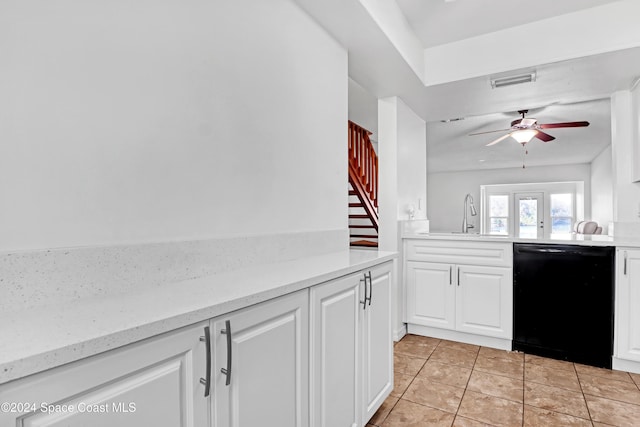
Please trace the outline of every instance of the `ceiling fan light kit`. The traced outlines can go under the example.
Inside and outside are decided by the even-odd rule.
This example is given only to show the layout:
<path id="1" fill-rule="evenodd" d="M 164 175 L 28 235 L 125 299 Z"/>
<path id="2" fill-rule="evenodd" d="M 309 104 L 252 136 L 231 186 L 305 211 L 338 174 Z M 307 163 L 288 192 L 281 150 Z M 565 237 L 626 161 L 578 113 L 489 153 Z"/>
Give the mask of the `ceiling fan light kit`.
<path id="1" fill-rule="evenodd" d="M 523 130 L 518 130 L 510 134 L 512 138 L 513 138 L 518 142 L 523 145 L 531 141 L 538 133 L 538 131 L 534 129 L 521 129 Z"/>

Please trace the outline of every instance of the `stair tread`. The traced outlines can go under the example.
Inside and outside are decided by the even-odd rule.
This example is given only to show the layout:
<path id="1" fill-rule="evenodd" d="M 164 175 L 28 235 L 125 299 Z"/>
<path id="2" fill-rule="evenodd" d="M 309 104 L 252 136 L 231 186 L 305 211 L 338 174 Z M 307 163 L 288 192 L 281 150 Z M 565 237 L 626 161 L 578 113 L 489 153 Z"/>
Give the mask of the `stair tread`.
<path id="1" fill-rule="evenodd" d="M 353 228 L 364 229 L 362 228 L 370 229 L 374 229 L 376 228 L 372 225 L 350 225 L 349 228 Z"/>
<path id="2" fill-rule="evenodd" d="M 351 246 L 372 247 L 378 247 L 378 244 L 379 243 L 366 240 L 360 240 L 358 241 L 349 242 Z"/>
<path id="3" fill-rule="evenodd" d="M 370 217 L 366 214 L 349 214 L 349 218 L 358 219 L 367 219 Z"/>
<path id="4" fill-rule="evenodd" d="M 358 202 L 359 203 L 349 203 L 349 207 L 363 207 L 363 204 Z"/>
<path id="5" fill-rule="evenodd" d="M 357 238 L 374 239 L 378 239 L 378 237 L 377 235 L 369 234 L 350 234 L 350 237 L 353 238 Z"/>

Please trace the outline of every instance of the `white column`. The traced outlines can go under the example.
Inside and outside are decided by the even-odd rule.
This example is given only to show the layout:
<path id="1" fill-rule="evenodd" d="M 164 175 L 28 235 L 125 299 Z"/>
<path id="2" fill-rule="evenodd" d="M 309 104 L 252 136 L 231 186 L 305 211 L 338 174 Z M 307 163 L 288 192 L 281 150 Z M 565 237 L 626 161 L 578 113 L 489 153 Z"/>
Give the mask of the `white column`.
<path id="1" fill-rule="evenodd" d="M 379 216 L 379 250 L 398 251 L 397 209 L 398 201 L 398 169 L 397 165 L 398 151 L 398 97 L 391 97 L 378 100 L 378 138 L 379 144 L 378 148 L 379 156 L 379 204 L 378 208 Z"/>
<path id="2" fill-rule="evenodd" d="M 379 170 L 379 249 L 402 252 L 402 242 L 399 230 L 399 221 L 409 219 L 408 206 L 413 205 L 416 219 L 426 219 L 426 154 L 426 124 L 397 96 L 378 100 Z M 397 338 L 404 333 L 404 299 L 402 271 L 402 261 L 400 257 L 395 264 L 392 297 L 392 315 L 394 338 Z"/>
<path id="3" fill-rule="evenodd" d="M 640 183 L 632 183 L 633 177 L 634 160 L 633 131 L 634 119 L 632 113 L 632 93 L 628 91 L 620 91 L 614 93 L 611 97 L 612 166 L 613 196 L 613 218 L 616 223 L 615 228 L 616 234 L 622 234 L 623 230 L 635 234 L 640 233 Z M 637 232 L 628 229 L 629 225 L 635 230 L 636 226 L 628 223 L 637 223 Z"/>

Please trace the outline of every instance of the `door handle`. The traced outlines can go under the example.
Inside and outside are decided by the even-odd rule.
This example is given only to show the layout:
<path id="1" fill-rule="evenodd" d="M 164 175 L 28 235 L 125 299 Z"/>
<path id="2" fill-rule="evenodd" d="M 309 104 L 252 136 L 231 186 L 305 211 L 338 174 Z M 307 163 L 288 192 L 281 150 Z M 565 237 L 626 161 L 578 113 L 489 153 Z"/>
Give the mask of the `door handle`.
<path id="1" fill-rule="evenodd" d="M 227 364 L 226 368 L 221 368 L 221 372 L 226 376 L 226 380 L 225 385 L 228 386 L 230 385 L 232 369 L 232 337 L 230 324 L 230 320 L 225 320 L 225 329 L 221 329 L 221 334 L 226 334 L 227 354 Z"/>
<path id="2" fill-rule="evenodd" d="M 368 299 L 369 303 L 369 306 L 371 306 L 372 300 L 372 278 L 370 270 L 367 275 L 366 273 L 365 276 L 365 287 L 366 285 L 367 279 L 368 277 L 369 285 L 369 295 Z"/>
<path id="3" fill-rule="evenodd" d="M 210 329 L 207 325 L 204 329 L 204 336 L 199 337 L 201 342 L 205 342 L 206 350 L 206 373 L 205 378 L 200 378 L 200 383 L 205 386 L 204 397 L 208 397 L 210 393 L 211 375 L 211 357 L 210 334 Z"/>

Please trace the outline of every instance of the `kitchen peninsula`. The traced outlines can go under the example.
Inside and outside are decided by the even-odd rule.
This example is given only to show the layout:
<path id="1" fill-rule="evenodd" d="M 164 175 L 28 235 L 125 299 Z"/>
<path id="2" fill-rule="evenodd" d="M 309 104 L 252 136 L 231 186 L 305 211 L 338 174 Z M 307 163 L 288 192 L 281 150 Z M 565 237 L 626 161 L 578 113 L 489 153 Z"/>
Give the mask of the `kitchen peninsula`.
<path id="1" fill-rule="evenodd" d="M 574 310 L 581 310 L 580 315 L 595 317 L 593 310 L 602 311 L 605 325 L 597 324 L 601 329 L 612 331 L 603 351 L 610 356 L 608 367 L 640 373 L 640 357 L 637 326 L 639 319 L 636 314 L 640 301 L 630 285 L 640 274 L 640 241 L 636 239 L 591 235 L 565 235 L 536 240 L 514 238 L 507 236 L 453 233 L 431 233 L 412 230 L 403 234 L 403 273 L 406 299 L 405 316 L 408 332 L 508 350 L 518 349 L 517 341 L 522 338 L 518 329 L 523 311 L 537 317 L 541 324 L 545 321 L 559 330 L 568 325 L 567 314 Z M 518 308 L 516 292 L 525 292 L 522 287 L 527 279 L 518 272 L 522 267 L 514 255 L 514 248 L 533 248 L 549 257 L 556 265 L 561 265 L 569 252 L 575 254 L 566 265 L 566 271 L 558 270 L 556 282 L 552 275 L 533 290 L 552 293 L 535 307 L 525 310 L 521 305 L 518 314 L 513 311 Z M 540 353 L 550 357 L 571 359 L 574 355 L 546 348 L 537 340 L 525 337 Z M 529 272 L 542 271 L 551 264 L 535 257 L 537 265 L 530 264 Z M 571 326 L 576 336 L 588 332 L 589 323 L 585 321 L 581 326 Z M 580 270 L 593 268 L 587 279 L 581 279 Z M 607 252 L 609 258 L 592 258 L 593 254 Z M 590 303 L 584 298 L 588 292 L 594 292 Z M 566 320 L 553 324 L 553 318 L 561 318 Z M 562 295 L 562 303 L 554 304 L 554 298 L 560 300 Z M 595 280 L 592 284 L 581 280 Z M 603 297 L 602 288 L 608 297 Z"/>

